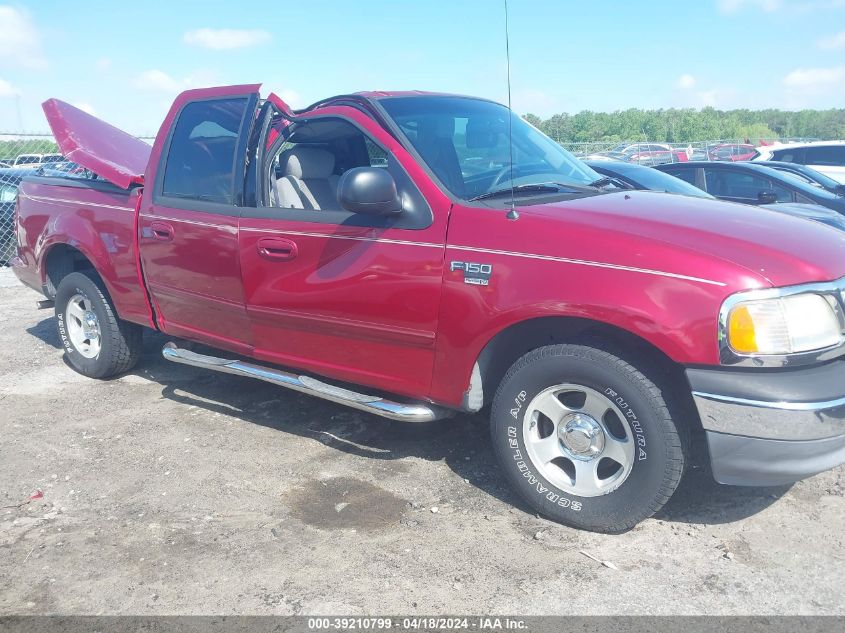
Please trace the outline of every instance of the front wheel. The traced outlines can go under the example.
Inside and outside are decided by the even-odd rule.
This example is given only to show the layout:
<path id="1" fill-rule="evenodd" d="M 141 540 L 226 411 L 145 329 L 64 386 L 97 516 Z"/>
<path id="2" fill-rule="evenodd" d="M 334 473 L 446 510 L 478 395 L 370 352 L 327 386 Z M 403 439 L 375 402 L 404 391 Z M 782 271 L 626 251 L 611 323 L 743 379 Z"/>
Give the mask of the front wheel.
<path id="1" fill-rule="evenodd" d="M 600 532 L 616 533 L 626 531 L 661 508 L 677 487 L 683 471 L 684 457 L 679 434 L 660 389 L 644 373 L 613 354 L 591 347 L 576 345 L 555 345 L 537 349 L 523 356 L 509 369 L 496 394 L 492 411 L 491 430 L 494 449 L 506 476 L 517 492 L 539 513 L 573 527 Z"/>
<path id="2" fill-rule="evenodd" d="M 142 330 L 140 326 L 121 320 L 117 315 L 102 281 L 93 273 L 72 272 L 63 278 L 56 291 L 55 308 L 59 334 L 67 358 L 71 366 L 80 373 L 93 378 L 104 378 L 127 371 L 137 363 L 142 345 Z"/>

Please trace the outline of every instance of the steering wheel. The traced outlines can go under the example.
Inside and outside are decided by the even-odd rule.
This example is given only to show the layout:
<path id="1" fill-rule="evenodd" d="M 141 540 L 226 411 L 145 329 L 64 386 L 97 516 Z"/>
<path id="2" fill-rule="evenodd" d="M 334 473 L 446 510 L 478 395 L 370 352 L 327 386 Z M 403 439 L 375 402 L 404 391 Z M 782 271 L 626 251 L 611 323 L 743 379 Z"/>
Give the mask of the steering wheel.
<path id="1" fill-rule="evenodd" d="M 497 173 L 490 185 L 489 190 L 493 191 L 504 179 L 506 175 L 510 175 L 512 167 L 512 163 L 506 163 Z"/>

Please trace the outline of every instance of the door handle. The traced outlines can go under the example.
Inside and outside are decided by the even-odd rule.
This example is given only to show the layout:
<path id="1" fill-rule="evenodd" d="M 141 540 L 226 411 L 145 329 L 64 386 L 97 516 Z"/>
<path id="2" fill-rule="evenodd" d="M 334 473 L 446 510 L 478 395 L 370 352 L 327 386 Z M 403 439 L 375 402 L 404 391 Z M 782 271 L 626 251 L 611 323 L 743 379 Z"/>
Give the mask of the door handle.
<path id="1" fill-rule="evenodd" d="M 260 238 L 257 243 L 257 249 L 260 256 L 268 260 L 281 261 L 293 260 L 298 255 L 298 248 L 296 243 L 291 240 L 283 238 Z"/>
<path id="2" fill-rule="evenodd" d="M 159 221 L 153 221 L 150 225 L 150 229 L 151 237 L 159 241 L 172 241 L 174 234 L 174 229 L 170 224 Z"/>

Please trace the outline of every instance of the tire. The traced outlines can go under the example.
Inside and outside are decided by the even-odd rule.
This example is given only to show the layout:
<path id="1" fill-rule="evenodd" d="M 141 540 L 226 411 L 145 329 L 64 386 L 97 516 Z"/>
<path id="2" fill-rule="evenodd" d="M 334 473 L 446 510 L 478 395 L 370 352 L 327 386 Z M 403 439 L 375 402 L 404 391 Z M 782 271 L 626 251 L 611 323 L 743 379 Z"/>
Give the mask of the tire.
<path id="1" fill-rule="evenodd" d="M 142 327 L 119 319 L 101 279 L 93 272 L 72 272 L 63 277 L 56 292 L 55 307 L 59 336 L 69 363 L 79 373 L 94 378 L 105 378 L 128 371 L 137 364 L 142 345 Z M 99 331 L 99 337 L 92 336 Z"/>
<path id="2" fill-rule="evenodd" d="M 491 416 L 491 431 L 493 448 L 511 486 L 534 510 L 553 520 L 580 529 L 606 533 L 621 533 L 658 511 L 676 490 L 684 469 L 684 453 L 681 438 L 660 389 L 640 370 L 607 351 L 580 345 L 563 344 L 539 348 L 523 356 L 508 370 L 495 395 Z"/>

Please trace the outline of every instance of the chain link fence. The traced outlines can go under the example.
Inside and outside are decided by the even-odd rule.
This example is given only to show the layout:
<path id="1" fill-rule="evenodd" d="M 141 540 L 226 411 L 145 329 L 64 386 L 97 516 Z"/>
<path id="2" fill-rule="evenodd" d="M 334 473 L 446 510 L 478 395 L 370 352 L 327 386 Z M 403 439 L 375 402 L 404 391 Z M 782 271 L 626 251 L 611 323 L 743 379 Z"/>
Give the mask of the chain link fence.
<path id="1" fill-rule="evenodd" d="M 14 232 L 14 210 L 18 187 L 24 177 L 32 175 L 56 175 L 70 177 L 89 177 L 90 173 L 61 156 L 51 134 L 0 133 L 0 266 L 7 266 L 16 251 L 16 238 Z M 753 143 L 746 139 L 729 139 L 676 144 L 639 141 L 617 142 L 560 143 L 568 150 L 580 158 L 591 160 L 622 160 L 651 166 L 663 163 L 690 160 L 746 160 L 754 156 L 753 146 L 777 142 L 789 142 L 808 139 L 755 139 Z M 144 139 L 151 143 L 153 139 Z"/>
<path id="2" fill-rule="evenodd" d="M 61 155 L 52 134 L 0 132 L 0 267 L 7 266 L 16 253 L 16 240 L 14 224 L 14 213 L 19 184 L 25 177 L 35 175 L 86 178 L 92 177 L 91 173 Z M 152 144 L 152 138 L 141 138 Z"/>
<path id="3" fill-rule="evenodd" d="M 0 134 L 0 266 L 7 265 L 15 253 L 16 243 L 13 224 L 15 203 L 18 187 L 23 177 L 33 174 L 43 164 L 53 163 L 57 165 L 64 161 L 51 135 L 31 134 Z"/>

